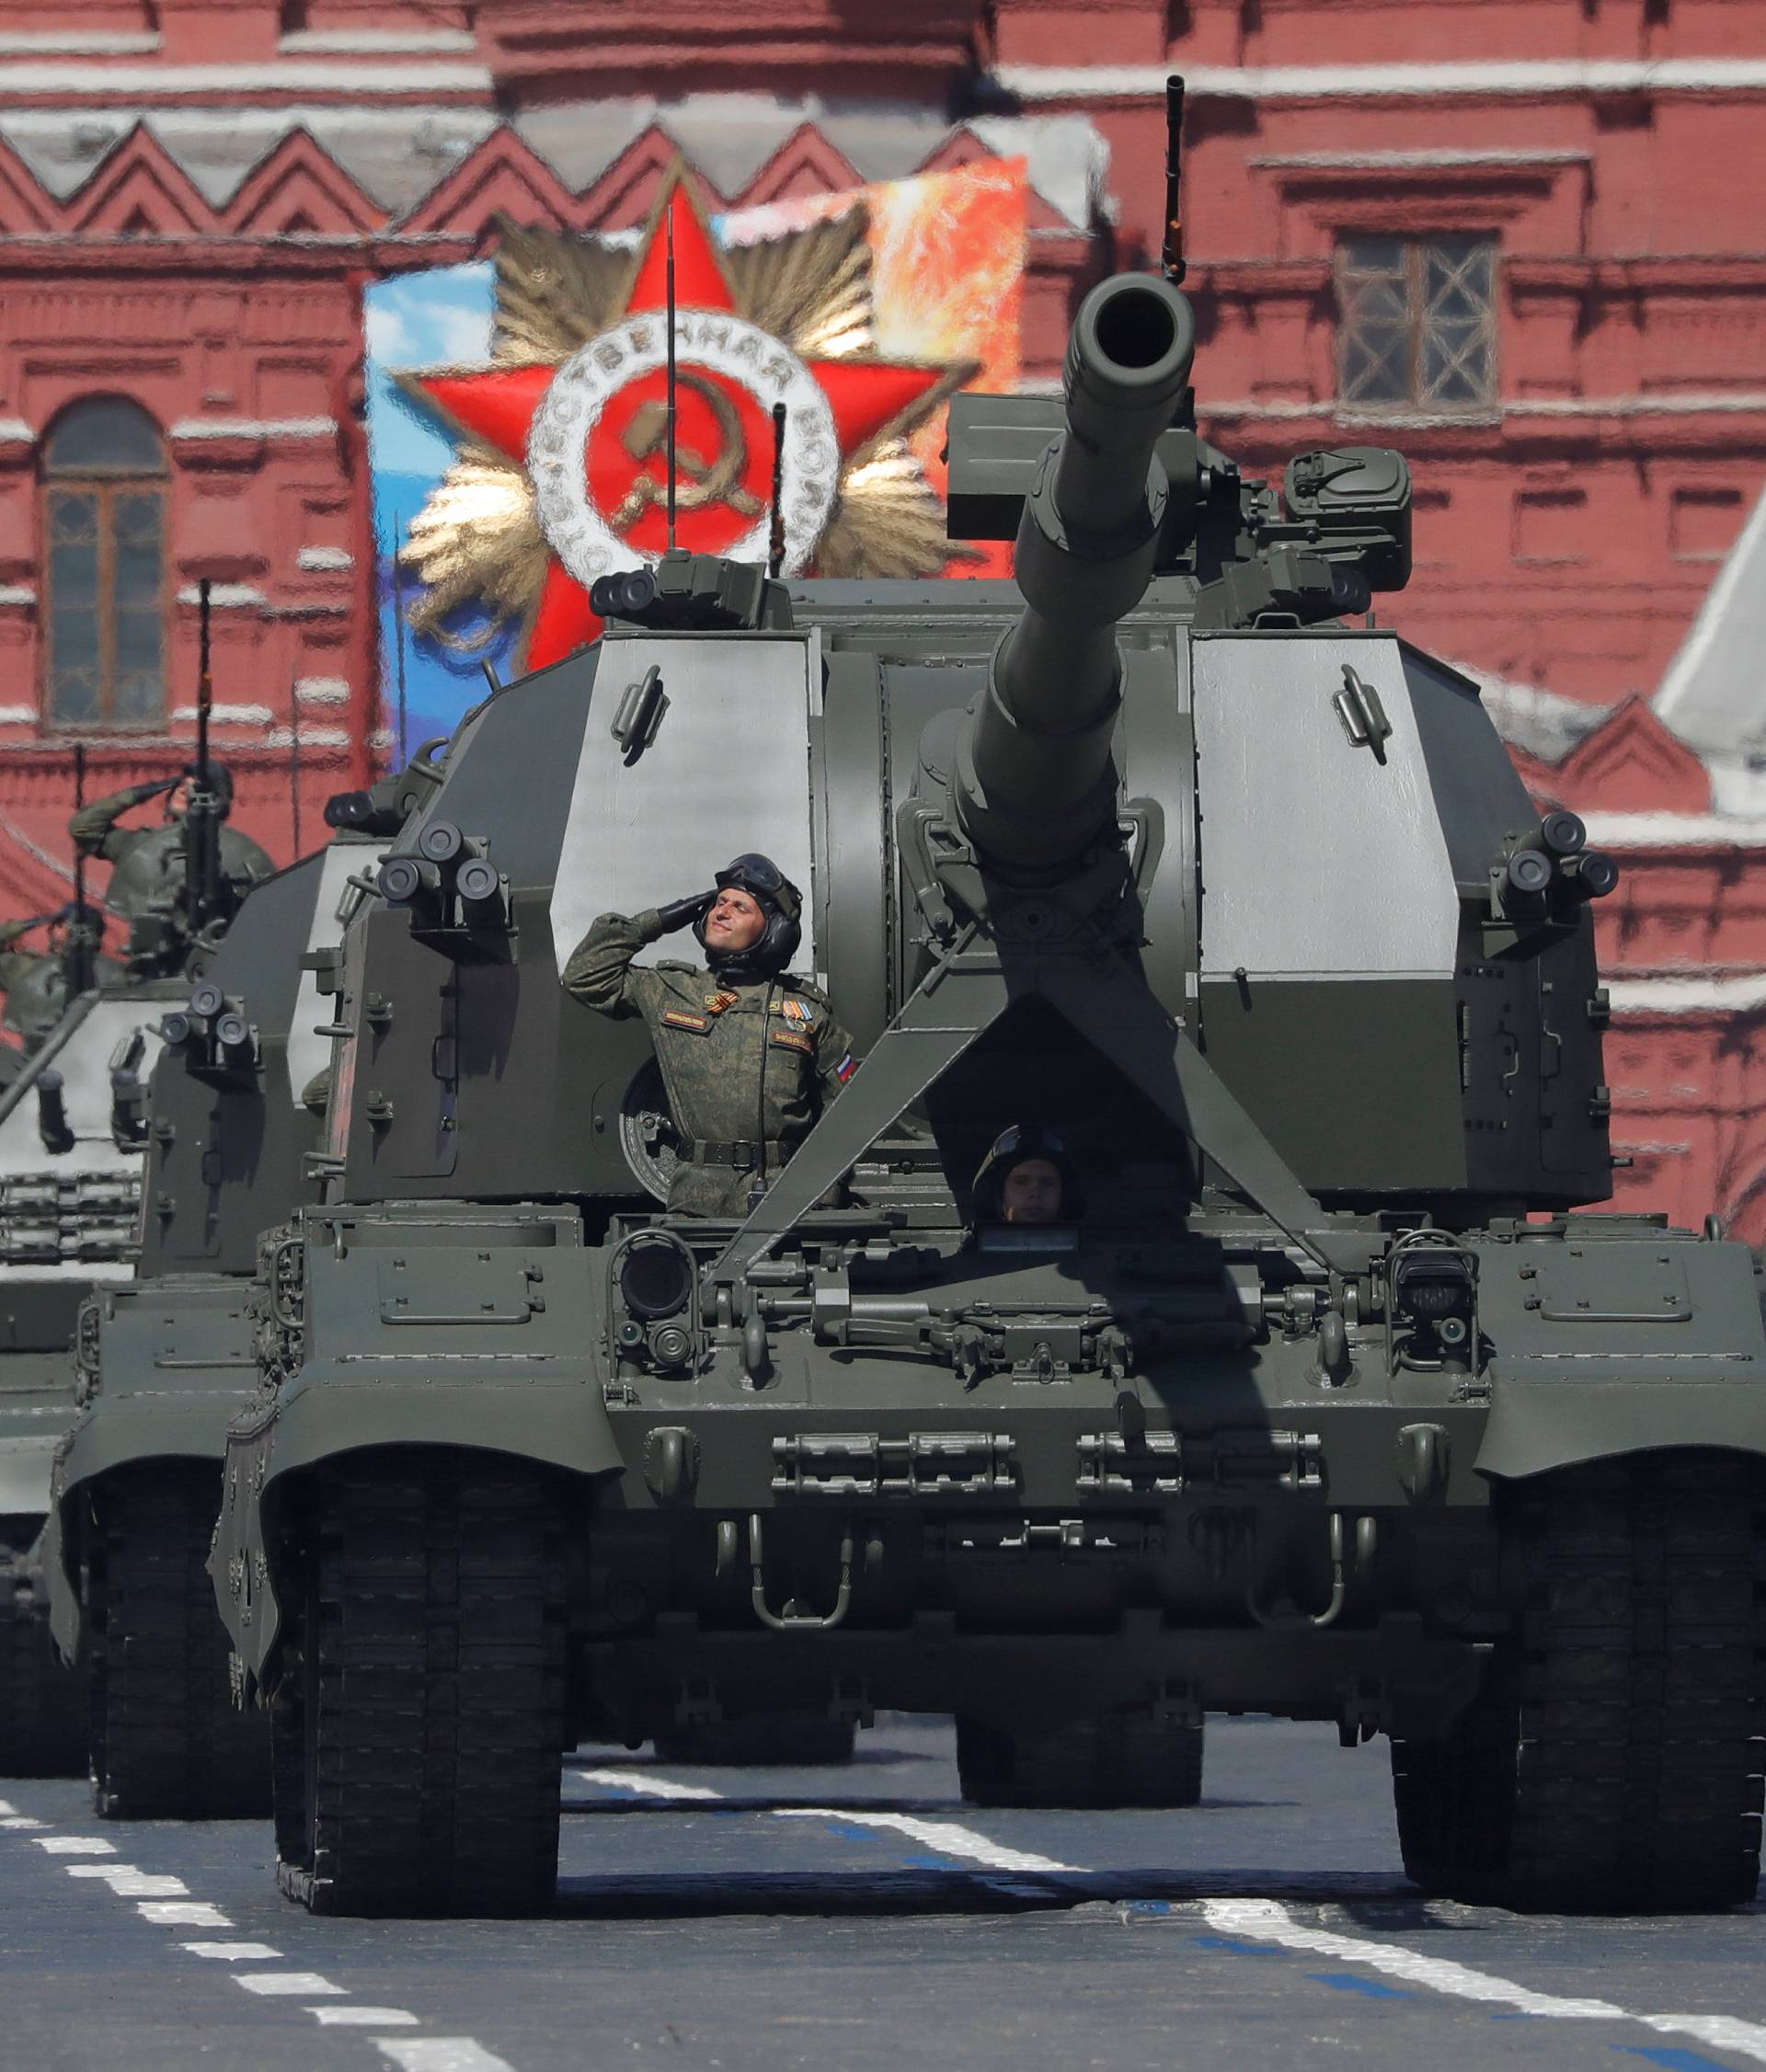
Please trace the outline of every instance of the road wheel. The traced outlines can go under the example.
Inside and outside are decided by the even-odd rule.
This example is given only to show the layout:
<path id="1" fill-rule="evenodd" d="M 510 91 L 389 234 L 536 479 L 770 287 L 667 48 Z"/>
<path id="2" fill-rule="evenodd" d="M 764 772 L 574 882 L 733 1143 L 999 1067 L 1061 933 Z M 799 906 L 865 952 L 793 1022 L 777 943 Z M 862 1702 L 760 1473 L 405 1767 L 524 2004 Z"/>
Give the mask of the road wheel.
<path id="1" fill-rule="evenodd" d="M 285 1678 L 277 1734 L 285 1765 L 300 1751 L 302 1784 L 278 1821 L 282 1888 L 318 1914 L 529 1915 L 550 1906 L 556 1885 L 565 1709 L 562 1536 L 548 1489 L 537 1471 L 495 1456 L 387 1450 L 350 1457 L 321 1469 L 305 1524 L 315 1565 L 297 1667 Z"/>
<path id="2" fill-rule="evenodd" d="M 811 1767 L 846 1765 L 854 1759 L 856 1729 L 850 1722 L 836 1722 L 806 1714 L 757 1714 L 707 1725 L 674 1728 L 653 1736 L 657 1759 L 668 1764 L 755 1767 Z"/>
<path id="3" fill-rule="evenodd" d="M 1032 1740 L 961 1716 L 957 1723 L 958 1762 L 962 1793 L 970 1803 L 996 1807 L 1179 1808 L 1196 1805 L 1201 1795 L 1204 1730 L 1157 1719 L 1149 1708 L 1122 1708 Z"/>
<path id="4" fill-rule="evenodd" d="M 0 1776 L 78 1776 L 85 1770 L 86 1721 L 81 1679 L 62 1666 L 54 1652 L 46 1621 L 39 1614 L 29 1551 L 0 1539 Z"/>
<path id="5" fill-rule="evenodd" d="M 95 1498 L 97 1556 L 91 1575 L 90 1753 L 95 1806 L 107 1818 L 259 1818 L 269 1810 L 270 1786 L 267 1723 L 259 1713 L 238 1711 L 233 1703 L 227 1636 L 219 1616 L 206 1563 L 222 1492 L 218 1467 L 206 1461 L 163 1463 L 122 1474 L 99 1486 Z"/>
<path id="6" fill-rule="evenodd" d="M 1521 1631 L 1498 1655 L 1487 1693 L 1452 1736 L 1393 1746 L 1395 1798 L 1407 1871 L 1430 1891 L 1519 1908 L 1600 1913 L 1709 1910 L 1746 1903 L 1758 1886 L 1762 1771 L 1766 1767 L 1766 1486 L 1754 1466 L 1733 1456 L 1650 1455 L 1533 1479 L 1508 1493 L 1503 1527 L 1522 1594 Z"/>

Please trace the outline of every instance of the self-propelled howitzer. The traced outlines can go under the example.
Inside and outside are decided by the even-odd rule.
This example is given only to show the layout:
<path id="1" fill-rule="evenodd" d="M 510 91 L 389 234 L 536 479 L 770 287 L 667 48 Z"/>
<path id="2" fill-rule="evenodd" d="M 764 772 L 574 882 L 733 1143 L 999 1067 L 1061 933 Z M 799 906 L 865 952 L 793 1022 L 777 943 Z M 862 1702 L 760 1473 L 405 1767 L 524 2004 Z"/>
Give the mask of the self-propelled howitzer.
<path id="1" fill-rule="evenodd" d="M 955 1713 L 964 1790 L 990 1803 L 1180 1802 L 1205 1710 L 1261 1710 L 1391 1737 L 1405 1861 L 1430 1890 L 1550 1907 L 1727 1906 L 1754 1890 L 1760 1756 L 1766 1348 L 1747 1253 L 1644 1218 L 1582 1214 L 1611 1185 L 1591 901 L 1613 882 L 1573 814 L 1538 815 L 1468 681 L 1359 614 L 1408 575 L 1408 475 L 1395 454 L 1355 446 L 1300 457 L 1276 494 L 1197 434 L 1183 394 L 1187 318 L 1165 287 L 1132 279 L 1087 303 L 1066 398 L 968 398 L 951 418 L 951 522 L 959 536 L 1019 539 L 1019 583 L 769 581 L 761 568 L 682 554 L 602 589 L 602 640 L 488 699 L 449 745 L 440 792 L 380 871 L 338 957 L 325 1197 L 266 1243 L 257 1294 L 263 1394 L 234 1425 L 212 1575 L 248 1688 L 273 1700 L 283 1885 L 325 1911 L 524 1910 L 548 1904 L 556 1868 L 560 1746 L 783 1710 L 861 1721 L 881 1706 Z M 800 969 L 824 986 L 864 1061 L 740 1223 L 664 1214 L 670 1126 L 644 1025 L 590 1012 L 561 992 L 559 970 L 596 914 L 658 908 L 760 847 L 806 891 Z M 970 1176 L 989 1142 L 1023 1121 L 1063 1138 L 1084 1198 L 1055 1227 L 970 1216 Z M 1697 1606 L 1699 1645 L 1661 1651 L 1662 1603 Z M 654 1041 L 697 1043 L 706 1016 L 683 1011 Z"/>

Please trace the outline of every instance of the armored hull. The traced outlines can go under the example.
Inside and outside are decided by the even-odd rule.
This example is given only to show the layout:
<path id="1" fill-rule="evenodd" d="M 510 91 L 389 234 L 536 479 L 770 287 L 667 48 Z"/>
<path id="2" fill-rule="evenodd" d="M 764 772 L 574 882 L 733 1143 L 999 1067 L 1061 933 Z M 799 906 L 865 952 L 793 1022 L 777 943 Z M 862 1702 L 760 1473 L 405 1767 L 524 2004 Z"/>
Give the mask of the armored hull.
<path id="1" fill-rule="evenodd" d="M 258 1396 L 255 1323 L 247 1306 L 258 1231 L 315 1191 L 306 1162 L 318 1131 L 300 1095 L 328 1054 L 314 963 L 336 945 L 352 871 L 378 861 L 379 846 L 345 833 L 329 848 L 255 887 L 196 990 L 183 987 L 152 1087 L 147 1211 L 135 1280 L 95 1292 L 80 1316 L 77 1416 L 57 1446 L 45 1560 L 53 1639 L 87 1686 L 91 1769 L 98 1811 L 114 1817 L 227 1817 L 268 1811 L 269 1784 L 266 1723 L 234 1708 L 226 1642 L 206 1575 L 228 1419 Z"/>
<path id="2" fill-rule="evenodd" d="M 1098 292 L 1076 329 L 1064 431 L 1022 403 L 953 429 L 953 510 L 1017 533 L 1017 585 L 774 585 L 728 566 L 671 562 L 597 647 L 493 698 L 452 744 L 443 788 L 344 939 L 325 1197 L 266 1240 L 258 1289 L 265 1393 L 234 1423 L 213 1575 L 248 1690 L 272 1706 L 282 1883 L 312 1907 L 348 1912 L 543 1907 L 556 1867 L 559 1749 L 586 1731 L 626 1739 L 783 1708 L 862 1721 L 877 1706 L 956 1712 L 966 1785 L 976 1798 L 1183 1800 L 1206 1710 L 1262 1710 L 1391 1738 L 1405 1861 L 1428 1889 L 1531 1906 L 1718 1906 L 1746 1898 L 1758 1872 L 1765 1345 L 1748 1254 L 1642 1219 L 1586 1214 L 1610 1189 L 1600 992 L 1587 906 L 1613 878 L 1568 815 L 1538 819 L 1468 681 L 1350 612 L 1408 572 L 1403 463 L 1357 449 L 1296 463 L 1279 504 L 1182 426 L 1187 316 L 1170 292 L 1133 280 Z M 810 894 L 803 949 L 865 1060 L 740 1223 L 660 1214 L 669 1146 L 646 1035 L 564 998 L 557 974 L 596 912 L 653 909 L 759 841 Z M 966 1178 L 1003 1125 L 1030 1117 L 1062 1133 L 1082 1173 L 1084 1216 L 1049 1229 L 978 1223 Z"/>
<path id="3" fill-rule="evenodd" d="M 43 1530 L 49 1514 L 53 1451 L 77 1413 L 72 1345 L 81 1304 L 95 1286 L 119 1283 L 131 1273 L 141 1192 L 140 1092 L 159 1046 L 157 1020 L 176 987 L 155 983 L 102 989 L 81 995 L 0 1096 L 0 1293 L 8 1325 L 0 1357 L 0 1542 L 5 1549 L 1 1600 L 0 1772 L 77 1774 L 86 1769 L 85 1724 L 77 1683 L 56 1664 L 48 1632 Z"/>

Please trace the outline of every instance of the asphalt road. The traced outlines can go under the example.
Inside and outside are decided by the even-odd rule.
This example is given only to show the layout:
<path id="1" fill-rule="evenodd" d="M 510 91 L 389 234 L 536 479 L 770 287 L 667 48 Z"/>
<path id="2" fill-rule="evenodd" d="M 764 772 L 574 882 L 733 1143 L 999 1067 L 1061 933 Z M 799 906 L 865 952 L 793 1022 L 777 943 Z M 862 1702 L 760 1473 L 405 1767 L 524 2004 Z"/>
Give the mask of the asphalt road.
<path id="1" fill-rule="evenodd" d="M 1382 1744 L 1343 1753 L 1329 1728 L 1211 1720 L 1204 1804 L 1177 1814 L 977 1813 L 960 1802 L 947 1727 L 891 1719 L 864 1736 L 850 1769 L 668 1769 L 625 1751 L 583 1750 L 568 1764 L 559 1905 L 543 1922 L 316 1921 L 276 1895 L 268 1824 L 102 1824 L 75 1782 L 0 1782 L 0 2067 L 158 2071 L 201 2065 L 272 2072 L 571 2072 L 608 2066 L 820 2068 L 1229 2066 L 1448 2072 L 1452 2066 L 1749 2068 L 1766 2065 L 1766 1906 L 1725 1917 L 1588 1922 L 1421 1903 L 1399 1872 Z"/>

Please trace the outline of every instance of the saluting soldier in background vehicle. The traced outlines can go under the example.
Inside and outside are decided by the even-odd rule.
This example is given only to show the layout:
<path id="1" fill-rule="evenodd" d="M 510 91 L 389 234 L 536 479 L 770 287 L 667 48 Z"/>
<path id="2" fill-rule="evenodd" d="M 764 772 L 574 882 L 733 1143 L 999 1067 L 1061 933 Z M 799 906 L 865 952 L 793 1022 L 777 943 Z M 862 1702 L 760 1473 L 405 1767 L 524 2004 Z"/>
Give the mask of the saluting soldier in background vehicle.
<path id="1" fill-rule="evenodd" d="M 651 1036 L 682 1145 L 668 1205 L 671 1211 L 705 1216 L 744 1216 L 856 1067 L 851 1041 L 820 990 L 786 969 L 800 941 L 801 895 L 767 857 L 746 853 L 716 876 L 716 887 L 629 917 L 607 913 L 595 922 L 564 968 L 563 985 L 574 998 L 612 1016 L 643 1015 Z M 633 967 L 640 949 L 689 923 L 705 951 L 706 966 L 668 961 L 650 970 Z"/>
<path id="2" fill-rule="evenodd" d="M 193 796 L 201 780 L 201 765 L 189 764 L 177 776 L 135 784 L 86 805 L 71 818 L 68 831 L 84 854 L 109 862 L 114 868 L 104 897 L 108 910 L 132 924 L 147 916 L 170 911 L 184 884 L 186 828 Z M 233 781 L 226 767 L 210 757 L 207 763 L 208 786 L 214 795 L 220 827 L 220 875 L 231 887 L 235 907 L 252 884 L 272 875 L 276 866 L 266 852 L 250 838 L 225 824 L 233 800 Z M 164 794 L 166 801 L 162 823 L 123 828 L 117 824 L 131 809 Z"/>

